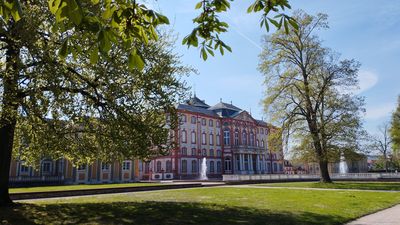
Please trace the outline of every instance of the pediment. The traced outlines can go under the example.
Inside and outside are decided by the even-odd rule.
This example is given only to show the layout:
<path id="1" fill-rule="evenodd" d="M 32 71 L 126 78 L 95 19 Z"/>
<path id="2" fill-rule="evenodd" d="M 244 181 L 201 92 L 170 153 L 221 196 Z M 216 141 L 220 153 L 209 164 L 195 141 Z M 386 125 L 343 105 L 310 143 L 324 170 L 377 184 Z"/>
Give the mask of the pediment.
<path id="1" fill-rule="evenodd" d="M 242 111 L 238 113 L 238 114 L 232 117 L 235 119 L 236 119 L 248 122 L 256 122 L 256 120 L 246 111 Z"/>

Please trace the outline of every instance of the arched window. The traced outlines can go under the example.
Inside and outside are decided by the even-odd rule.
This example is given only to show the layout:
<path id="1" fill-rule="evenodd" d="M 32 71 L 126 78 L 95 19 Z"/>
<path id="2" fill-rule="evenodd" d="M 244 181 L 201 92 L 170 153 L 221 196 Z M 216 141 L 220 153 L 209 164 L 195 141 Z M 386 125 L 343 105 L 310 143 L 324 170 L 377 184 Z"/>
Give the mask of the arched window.
<path id="1" fill-rule="evenodd" d="M 196 124 L 196 117 L 194 116 L 191 117 L 191 122 L 192 124 Z"/>
<path id="2" fill-rule="evenodd" d="M 222 155 L 221 150 L 218 149 L 217 152 L 217 157 L 221 157 Z"/>
<path id="3" fill-rule="evenodd" d="M 194 148 L 191 149 L 191 154 L 192 156 L 196 156 L 196 149 Z"/>
<path id="4" fill-rule="evenodd" d="M 245 154 L 244 157 L 244 170 L 249 170 L 249 161 L 248 154 Z"/>
<path id="5" fill-rule="evenodd" d="M 217 173 L 221 173 L 221 161 L 217 161 Z"/>
<path id="6" fill-rule="evenodd" d="M 207 153 L 206 149 L 202 149 L 202 154 L 203 156 L 207 156 Z"/>
<path id="7" fill-rule="evenodd" d="M 194 144 L 196 143 L 196 133 L 197 132 L 193 131 L 191 133 L 191 143 Z"/>
<path id="8" fill-rule="evenodd" d="M 192 173 L 197 173 L 197 170 L 198 166 L 197 165 L 197 161 L 196 160 L 192 160 Z"/>
<path id="9" fill-rule="evenodd" d="M 228 157 L 227 156 L 224 160 L 225 164 L 225 171 L 230 171 L 231 169 L 231 159 Z"/>
<path id="10" fill-rule="evenodd" d="M 216 145 L 219 146 L 220 146 L 221 143 L 220 142 L 221 140 L 219 132 L 216 136 Z"/>
<path id="11" fill-rule="evenodd" d="M 224 130 L 224 145 L 229 145 L 230 143 L 230 131 L 228 130 Z"/>
<path id="12" fill-rule="evenodd" d="M 210 133 L 209 136 L 209 144 L 211 145 L 215 144 L 213 142 L 214 137 L 212 133 Z"/>
<path id="13" fill-rule="evenodd" d="M 144 170 L 145 174 L 148 174 L 149 172 L 150 166 L 150 162 L 145 162 L 144 166 Z"/>
<path id="14" fill-rule="evenodd" d="M 261 143 L 261 147 L 264 147 L 264 140 L 262 140 Z"/>
<path id="15" fill-rule="evenodd" d="M 250 134 L 250 146 L 254 146 L 254 135 L 252 131 Z"/>
<path id="16" fill-rule="evenodd" d="M 237 146 L 239 145 L 239 132 L 240 131 L 236 130 L 234 136 L 234 145 Z"/>
<path id="17" fill-rule="evenodd" d="M 256 142 L 256 146 L 259 147 L 259 140 L 257 138 Z"/>
<path id="18" fill-rule="evenodd" d="M 206 119 L 202 118 L 201 123 L 204 127 L 206 124 Z"/>
<path id="19" fill-rule="evenodd" d="M 187 118 L 185 114 L 184 116 L 183 113 L 180 117 L 180 122 L 185 123 L 187 122 Z"/>
<path id="20" fill-rule="evenodd" d="M 185 147 L 183 147 L 181 153 L 181 155 L 186 156 L 187 154 L 187 148 Z"/>
<path id="21" fill-rule="evenodd" d="M 187 161 L 185 160 L 180 161 L 182 162 L 181 165 L 181 171 L 182 173 L 186 173 L 187 171 Z"/>
<path id="22" fill-rule="evenodd" d="M 262 127 L 260 130 L 261 135 L 262 134 L 264 134 L 264 129 Z"/>
<path id="23" fill-rule="evenodd" d="M 212 149 L 209 150 L 210 154 L 209 154 L 212 158 L 214 155 L 214 150 Z"/>
<path id="24" fill-rule="evenodd" d="M 188 142 L 187 141 L 187 134 L 186 130 L 182 130 L 182 135 L 181 136 L 183 144 L 184 143 Z"/>
<path id="25" fill-rule="evenodd" d="M 214 161 L 210 161 L 210 173 L 214 173 Z"/>
<path id="26" fill-rule="evenodd" d="M 172 171 L 172 164 L 171 160 L 167 160 L 166 163 L 166 171 L 167 173 L 171 173 Z"/>
<path id="27" fill-rule="evenodd" d="M 209 126 L 212 127 L 213 127 L 213 120 L 211 118 L 209 121 Z"/>
<path id="28" fill-rule="evenodd" d="M 161 167 L 161 161 L 157 161 L 157 165 L 156 166 L 157 172 L 161 172 L 162 168 Z"/>
<path id="29" fill-rule="evenodd" d="M 244 130 L 242 134 L 242 145 L 247 145 L 247 132 Z"/>
<path id="30" fill-rule="evenodd" d="M 202 134 L 202 144 L 205 145 L 206 145 L 206 134 L 204 131 Z"/>

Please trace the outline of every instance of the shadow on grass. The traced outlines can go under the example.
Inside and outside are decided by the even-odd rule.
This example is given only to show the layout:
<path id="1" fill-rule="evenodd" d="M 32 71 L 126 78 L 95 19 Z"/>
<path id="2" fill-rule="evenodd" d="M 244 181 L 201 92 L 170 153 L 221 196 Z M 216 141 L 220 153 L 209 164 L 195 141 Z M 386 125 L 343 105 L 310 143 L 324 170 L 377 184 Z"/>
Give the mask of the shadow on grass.
<path id="1" fill-rule="evenodd" d="M 221 205 L 197 203 L 169 202 L 116 202 L 112 203 L 72 203 L 41 205 L 31 204 L 22 204 L 14 208 L 0 208 L 0 224 L 109 224 L 164 224 L 168 225 L 195 224 L 212 224 L 219 225 L 238 224 L 242 225 L 259 224 L 277 224 L 281 225 L 290 224 L 341 224 L 347 220 L 342 217 L 316 214 L 308 212 L 299 212 L 295 214 L 285 212 L 262 210 L 244 207 L 232 207 Z"/>

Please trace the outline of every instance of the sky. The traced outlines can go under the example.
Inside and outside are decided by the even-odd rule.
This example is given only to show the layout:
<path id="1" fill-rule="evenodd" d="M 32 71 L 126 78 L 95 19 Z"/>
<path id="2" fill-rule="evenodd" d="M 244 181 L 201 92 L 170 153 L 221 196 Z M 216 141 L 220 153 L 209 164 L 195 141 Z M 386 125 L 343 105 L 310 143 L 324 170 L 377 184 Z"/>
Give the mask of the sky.
<path id="1" fill-rule="evenodd" d="M 396 107 L 397 97 L 400 93 L 400 1 L 393 0 L 385 1 L 367 0 L 337 0 L 333 1 L 315 0 L 289 0 L 293 10 L 301 9 L 310 14 L 324 13 L 328 14 L 329 29 L 321 31 L 317 33 L 323 41 L 323 45 L 341 54 L 341 59 L 355 59 L 362 64 L 359 72 L 360 84 L 359 94 L 366 97 L 366 113 L 364 119 L 364 127 L 371 133 L 376 133 L 379 125 L 390 120 L 391 113 Z M 229 23 L 230 27 L 227 34 L 222 35 L 222 39 L 233 48 L 233 52 L 222 56 L 218 54 L 204 62 L 200 57 L 200 51 L 195 48 L 188 48 L 180 44 L 182 40 L 194 27 L 192 20 L 198 13 L 194 8 L 197 1 L 189 0 L 158 0 L 149 2 L 150 7 L 160 11 L 169 17 L 172 28 L 178 37 L 175 51 L 182 56 L 181 60 L 184 64 L 192 66 L 198 71 L 198 75 L 194 74 L 185 79 L 198 97 L 204 100 L 210 105 L 214 105 L 220 101 L 231 102 L 238 107 L 248 111 L 257 119 L 266 118 L 261 101 L 264 96 L 263 76 L 257 69 L 262 46 L 261 42 L 262 36 L 270 34 L 266 30 L 259 27 L 260 14 L 247 14 L 246 11 L 252 0 L 245 1 L 237 0 L 231 3 L 231 11 L 223 14 L 220 19 Z"/>

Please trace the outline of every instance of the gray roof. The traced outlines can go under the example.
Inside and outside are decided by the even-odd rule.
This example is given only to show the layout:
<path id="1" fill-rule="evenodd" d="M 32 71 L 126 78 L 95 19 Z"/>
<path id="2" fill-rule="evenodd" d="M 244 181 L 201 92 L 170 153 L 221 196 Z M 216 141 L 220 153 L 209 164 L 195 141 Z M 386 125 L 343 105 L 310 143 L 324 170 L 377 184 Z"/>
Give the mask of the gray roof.
<path id="1" fill-rule="evenodd" d="M 194 95 L 194 97 L 192 97 L 188 100 L 185 102 L 189 105 L 199 107 L 205 108 L 209 108 L 210 107 L 209 105 L 204 102 L 206 101 L 201 100 Z"/>
<path id="2" fill-rule="evenodd" d="M 226 109 L 232 110 L 235 111 L 241 111 L 241 109 L 231 104 L 226 103 L 222 102 L 219 102 L 219 103 L 207 109 L 211 110 Z"/>
<path id="3" fill-rule="evenodd" d="M 266 122 L 262 120 L 257 120 L 256 118 L 257 123 L 260 125 L 268 126 L 268 122 L 267 124 Z"/>
<path id="4" fill-rule="evenodd" d="M 184 104 L 179 104 L 177 107 L 178 110 L 186 110 L 192 112 L 200 113 L 211 116 L 216 117 L 220 117 L 216 113 L 210 110 L 203 108 L 190 105 Z"/>

